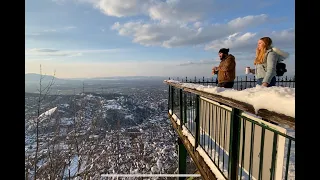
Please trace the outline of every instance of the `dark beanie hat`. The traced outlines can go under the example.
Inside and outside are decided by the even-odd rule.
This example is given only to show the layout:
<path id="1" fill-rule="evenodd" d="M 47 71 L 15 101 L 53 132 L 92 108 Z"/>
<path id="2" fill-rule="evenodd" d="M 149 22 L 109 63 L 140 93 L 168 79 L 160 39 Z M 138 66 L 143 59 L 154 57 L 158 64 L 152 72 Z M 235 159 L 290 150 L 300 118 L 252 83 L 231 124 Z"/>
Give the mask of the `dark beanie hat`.
<path id="1" fill-rule="evenodd" d="M 219 53 L 228 54 L 229 50 L 229 48 L 221 48 L 219 51 Z"/>

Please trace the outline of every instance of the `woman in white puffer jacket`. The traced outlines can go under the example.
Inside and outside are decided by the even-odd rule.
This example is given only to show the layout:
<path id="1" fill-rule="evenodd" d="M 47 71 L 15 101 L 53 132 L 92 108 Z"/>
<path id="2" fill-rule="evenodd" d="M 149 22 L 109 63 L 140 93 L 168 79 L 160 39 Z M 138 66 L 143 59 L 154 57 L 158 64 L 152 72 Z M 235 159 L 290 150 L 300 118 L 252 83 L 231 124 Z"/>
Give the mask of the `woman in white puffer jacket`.
<path id="1" fill-rule="evenodd" d="M 257 80 L 257 84 L 260 85 L 267 87 L 275 86 L 276 84 L 276 67 L 278 62 L 288 57 L 289 54 L 280 50 L 280 49 L 273 47 L 272 46 L 272 41 L 270 37 L 263 37 L 259 39 L 257 46 L 256 53 L 256 57 L 254 61 L 255 69 L 251 69 L 250 72 L 256 75 Z"/>

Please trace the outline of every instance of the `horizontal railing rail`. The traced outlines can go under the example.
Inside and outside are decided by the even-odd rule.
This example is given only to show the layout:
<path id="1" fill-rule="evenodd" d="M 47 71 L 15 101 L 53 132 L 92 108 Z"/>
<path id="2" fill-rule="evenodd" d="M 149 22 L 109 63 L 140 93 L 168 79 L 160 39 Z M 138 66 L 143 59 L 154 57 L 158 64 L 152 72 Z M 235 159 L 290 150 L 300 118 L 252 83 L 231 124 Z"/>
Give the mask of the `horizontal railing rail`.
<path id="1" fill-rule="evenodd" d="M 194 89 L 183 87 L 178 83 L 166 82 L 169 86 L 169 109 L 179 120 L 179 125 L 186 128 L 194 138 L 194 143 L 195 149 L 201 147 L 225 179 L 291 179 L 294 173 L 294 148 L 295 140 L 294 136 L 295 122 L 293 117 L 266 110 L 259 110 L 257 115 L 252 115 L 256 113 L 251 105 L 213 94 L 201 92 Z M 287 129 L 282 126 L 292 127 Z"/>
<path id="2" fill-rule="evenodd" d="M 234 84 L 233 88 L 237 90 L 242 90 L 248 88 L 255 87 L 257 81 L 255 76 L 251 77 L 247 76 L 241 77 L 237 76 L 234 81 Z M 170 78 L 169 76 L 169 79 L 176 80 L 185 83 L 191 83 L 205 85 L 217 86 L 217 82 L 218 84 L 216 77 L 206 78 L 205 77 L 199 78 L 196 77 L 192 78 L 184 77 L 186 78 L 178 78 L 180 77 L 174 78 Z M 287 76 L 282 76 L 280 77 L 276 77 L 276 86 L 288 87 L 295 88 L 295 79 L 293 76 L 292 78 Z"/>

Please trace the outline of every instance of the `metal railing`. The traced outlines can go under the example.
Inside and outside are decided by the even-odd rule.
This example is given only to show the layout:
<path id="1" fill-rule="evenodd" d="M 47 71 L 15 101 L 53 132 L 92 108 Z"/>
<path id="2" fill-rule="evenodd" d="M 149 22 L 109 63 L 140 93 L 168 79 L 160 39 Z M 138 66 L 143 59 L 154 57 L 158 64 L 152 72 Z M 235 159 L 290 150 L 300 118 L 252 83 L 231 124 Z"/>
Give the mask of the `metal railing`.
<path id="1" fill-rule="evenodd" d="M 272 121 L 272 119 L 263 119 L 248 112 L 246 112 L 230 105 L 222 105 L 216 101 L 197 93 L 193 93 L 181 88 L 169 84 L 169 94 L 168 109 L 179 118 L 181 127 L 185 126 L 195 139 L 195 148 L 200 147 L 205 151 L 217 168 L 226 179 L 282 179 L 290 179 L 294 178 L 294 168 L 295 164 L 294 157 L 295 140 L 294 133 L 294 129 L 288 129 L 266 121 Z"/>
<path id="2" fill-rule="evenodd" d="M 246 77 L 241 77 L 237 76 L 235 79 L 233 88 L 238 90 L 242 90 L 248 88 L 255 87 L 256 85 L 256 80 L 255 76 L 251 77 L 245 76 Z M 195 78 L 189 78 L 188 80 L 188 77 L 182 78 L 176 77 L 178 78 L 171 78 L 172 80 L 176 80 L 185 83 L 192 83 L 196 84 L 207 85 L 216 86 L 217 84 L 217 82 L 216 77 L 208 78 L 203 77 L 201 78 L 193 77 Z M 288 87 L 295 88 L 295 80 L 294 76 L 293 78 L 287 76 L 283 76 L 281 77 L 276 77 L 276 86 Z"/>

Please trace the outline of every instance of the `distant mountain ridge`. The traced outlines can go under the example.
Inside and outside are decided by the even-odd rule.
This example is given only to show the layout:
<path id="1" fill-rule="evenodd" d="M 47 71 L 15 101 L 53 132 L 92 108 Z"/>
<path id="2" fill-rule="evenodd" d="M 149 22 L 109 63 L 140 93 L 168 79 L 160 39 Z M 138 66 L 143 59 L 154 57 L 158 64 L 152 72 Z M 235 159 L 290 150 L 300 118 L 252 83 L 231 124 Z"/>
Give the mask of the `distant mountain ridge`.
<path id="1" fill-rule="evenodd" d="M 57 80 L 94 80 L 131 80 L 148 79 L 165 79 L 169 77 L 155 76 L 121 76 L 105 77 L 101 77 L 83 78 L 59 78 L 55 77 L 51 75 L 43 75 L 44 79 L 44 81 L 49 80 L 50 80 L 54 77 L 56 81 Z M 40 79 L 40 74 L 32 73 L 28 73 L 26 74 L 25 75 L 25 81 L 39 81 Z"/>
<path id="2" fill-rule="evenodd" d="M 29 74 L 25 74 L 25 81 L 39 81 L 40 79 L 40 74 L 32 73 L 27 73 Z M 56 81 L 57 80 L 60 78 L 57 78 L 51 75 L 42 75 L 43 77 L 43 81 L 48 81 L 52 80 L 53 77 Z"/>
<path id="3" fill-rule="evenodd" d="M 130 80 L 157 80 L 164 80 L 169 79 L 169 78 L 170 77 L 160 76 L 123 76 L 103 77 L 83 78 L 58 78 L 51 75 L 43 75 L 43 81 L 50 81 L 53 77 L 55 82 L 60 81 L 58 82 L 75 81 L 92 81 L 109 80 L 113 81 L 118 80 L 125 80 L 123 81 Z M 35 82 L 35 81 L 39 82 L 40 78 L 40 74 L 32 73 L 27 73 L 29 74 L 25 74 L 25 81 L 28 82 Z M 241 75 L 237 75 L 238 79 L 243 79 L 247 77 L 249 79 L 253 79 L 254 75 L 252 74 L 239 74 Z M 216 79 L 217 75 L 209 77 L 207 76 L 197 76 L 196 79 L 203 79 L 203 77 L 206 79 Z M 186 77 L 176 76 L 171 76 L 170 79 L 173 79 L 177 80 L 177 78 L 185 80 Z M 279 78 L 281 79 L 283 77 L 284 79 L 287 75 L 288 78 L 293 78 L 294 75 L 288 74 L 283 74 L 285 75 Z M 192 79 L 192 80 L 196 77 L 192 76 L 188 76 L 187 79 Z"/>

